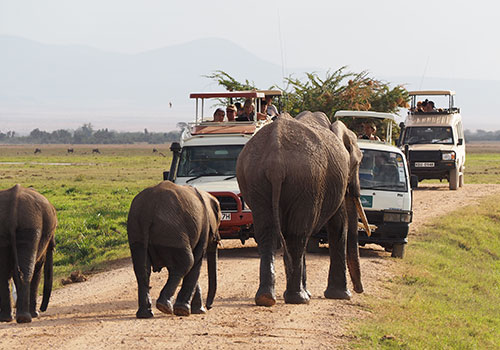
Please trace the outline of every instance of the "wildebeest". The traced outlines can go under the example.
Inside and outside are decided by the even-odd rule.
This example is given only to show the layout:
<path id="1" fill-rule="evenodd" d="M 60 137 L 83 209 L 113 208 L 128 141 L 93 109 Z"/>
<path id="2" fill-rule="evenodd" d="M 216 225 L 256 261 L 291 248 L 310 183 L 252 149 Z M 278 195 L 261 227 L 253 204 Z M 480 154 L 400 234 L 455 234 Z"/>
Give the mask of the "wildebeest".
<path id="1" fill-rule="evenodd" d="M 159 151 L 155 148 L 153 148 L 152 152 L 155 153 L 157 153 Z"/>
<path id="2" fill-rule="evenodd" d="M 72 148 L 68 148 L 67 151 L 67 153 L 74 153 L 74 149 Z"/>
<path id="3" fill-rule="evenodd" d="M 100 155 L 100 150 L 97 148 L 96 148 L 92 150 L 92 153 L 99 153 Z"/>
<path id="4" fill-rule="evenodd" d="M 41 153 L 42 152 L 40 148 L 36 148 L 34 151 L 34 154 Z"/>

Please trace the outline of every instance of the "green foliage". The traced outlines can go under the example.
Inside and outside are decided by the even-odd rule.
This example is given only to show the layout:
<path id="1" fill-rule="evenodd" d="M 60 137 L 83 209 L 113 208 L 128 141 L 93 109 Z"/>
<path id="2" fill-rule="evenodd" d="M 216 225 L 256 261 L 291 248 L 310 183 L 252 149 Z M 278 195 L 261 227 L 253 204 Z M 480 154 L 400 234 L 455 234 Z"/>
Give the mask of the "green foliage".
<path id="1" fill-rule="evenodd" d="M 496 197 L 490 197 L 477 206 L 467 207 L 438 219 L 428 225 L 419 236 L 412 237 L 404 260 L 399 262 L 401 272 L 398 277 L 388 282 L 392 298 L 369 299 L 373 317 L 357 326 L 355 349 L 500 349 L 500 292 L 500 273 L 500 205 Z"/>
<path id="2" fill-rule="evenodd" d="M 286 78 L 287 90 L 283 90 L 285 99 L 284 110 L 294 116 L 305 110 L 323 112 L 331 119 L 337 110 L 352 110 L 386 112 L 396 113 L 399 108 L 408 107 L 409 95 L 406 89 L 400 85 L 393 87 L 388 83 L 373 78 L 365 71 L 359 73 L 347 72 L 346 67 L 342 67 L 334 72 L 327 71 L 325 77 L 321 77 L 316 73 L 306 73 L 305 81 L 291 77 Z M 224 71 L 217 71 L 207 77 L 216 81 L 228 91 L 245 90 L 259 90 L 247 80 L 241 83 Z M 385 134 L 386 124 L 380 121 L 374 121 L 381 134 Z M 352 119 L 343 120 L 351 128 L 356 130 L 357 126 L 352 123 Z M 394 124 L 393 137 L 397 138 L 399 134 L 399 127 Z M 226 103 L 228 101 L 220 101 Z"/>

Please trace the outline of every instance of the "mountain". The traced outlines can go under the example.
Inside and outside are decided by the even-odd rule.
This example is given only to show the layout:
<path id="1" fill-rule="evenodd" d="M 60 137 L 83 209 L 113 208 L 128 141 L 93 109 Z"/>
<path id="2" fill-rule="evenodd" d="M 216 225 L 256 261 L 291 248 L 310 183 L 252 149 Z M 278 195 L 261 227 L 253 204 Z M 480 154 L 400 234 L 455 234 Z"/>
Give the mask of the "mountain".
<path id="1" fill-rule="evenodd" d="M 165 131 L 174 129 L 177 122 L 193 120 L 194 102 L 189 100 L 189 92 L 223 90 L 215 82 L 203 76 L 220 69 L 241 81 L 248 79 L 264 89 L 283 82 L 281 66 L 261 58 L 228 40 L 209 38 L 134 54 L 123 54 L 103 51 L 89 47 L 72 45 L 51 45 L 11 36 L 0 36 L 0 131 L 13 130 L 26 133 L 36 128 L 51 130 L 62 128 L 75 129 L 85 123 L 91 122 L 96 128 L 108 128 L 118 130 L 138 130 Z M 457 91 L 457 103 L 462 109 L 466 129 L 500 129 L 500 121 L 494 113 L 500 108 L 500 81 L 488 81 L 428 78 L 423 79 L 410 75 L 406 77 L 377 77 L 396 84 L 404 84 L 409 89 L 451 89 Z M 322 71 L 316 68 L 288 69 L 289 74 L 299 77 L 305 72 Z M 213 106 L 207 105 L 204 113 L 210 113 Z"/>

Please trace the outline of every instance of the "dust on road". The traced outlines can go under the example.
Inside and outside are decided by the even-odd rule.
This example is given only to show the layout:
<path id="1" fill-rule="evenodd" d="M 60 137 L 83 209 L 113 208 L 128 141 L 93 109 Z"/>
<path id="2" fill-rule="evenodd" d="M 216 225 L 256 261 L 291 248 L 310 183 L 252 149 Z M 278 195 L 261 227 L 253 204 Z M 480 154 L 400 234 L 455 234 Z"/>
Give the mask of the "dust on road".
<path id="1" fill-rule="evenodd" d="M 371 244 L 361 249 L 362 277 L 365 289 L 365 294 L 354 294 L 350 301 L 327 300 L 322 295 L 326 287 L 329 259 L 326 247 L 321 253 L 307 255 L 308 288 L 312 294 L 310 305 L 285 305 L 282 296 L 285 286 L 282 259 L 277 259 L 277 290 L 279 297 L 276 306 L 269 308 L 255 306 L 253 300 L 258 284 L 258 273 L 259 261 L 255 243 L 249 242 L 243 246 L 237 241 L 223 241 L 224 247 L 220 250 L 218 290 L 213 309 L 205 315 L 192 315 L 188 317 L 179 317 L 163 314 L 154 308 L 155 318 L 146 320 L 136 319 L 137 297 L 135 277 L 129 260 L 124 261 L 113 270 L 92 276 L 88 281 L 67 286 L 54 292 L 48 310 L 30 324 L 0 323 L 0 349 L 222 349 L 345 349 L 349 341 L 348 328 L 352 321 L 371 316 L 365 305 L 367 298 L 380 297 L 389 293 L 385 286 L 386 281 L 392 277 L 398 262 L 380 247 Z M 414 192 L 414 216 L 407 249 L 411 249 L 411 240 L 425 222 L 460 207 L 476 203 L 482 197 L 500 192 L 500 185 L 468 185 L 457 191 L 449 191 L 447 184 L 437 185 L 424 185 Z M 156 299 L 167 277 L 166 270 L 152 275 L 152 297 Z M 202 288 L 207 286 L 206 264 L 201 277 Z"/>

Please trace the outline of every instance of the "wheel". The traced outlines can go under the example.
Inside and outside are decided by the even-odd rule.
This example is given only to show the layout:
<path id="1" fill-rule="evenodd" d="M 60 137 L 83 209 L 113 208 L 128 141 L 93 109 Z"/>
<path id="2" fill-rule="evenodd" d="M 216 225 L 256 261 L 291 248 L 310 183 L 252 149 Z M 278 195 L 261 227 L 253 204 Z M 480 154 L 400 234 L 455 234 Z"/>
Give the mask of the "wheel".
<path id="1" fill-rule="evenodd" d="M 455 169 L 450 170 L 449 177 L 449 189 L 452 190 L 456 190 L 458 189 L 459 181 L 459 171 L 456 167 Z"/>
<path id="2" fill-rule="evenodd" d="M 401 258 L 402 259 L 404 257 L 405 249 L 406 244 L 398 243 L 397 243 L 393 245 L 392 250 L 391 257 L 397 258 Z"/>
<path id="3" fill-rule="evenodd" d="M 310 237 L 307 243 L 306 250 L 309 253 L 320 253 L 319 240 L 318 238 Z"/>

